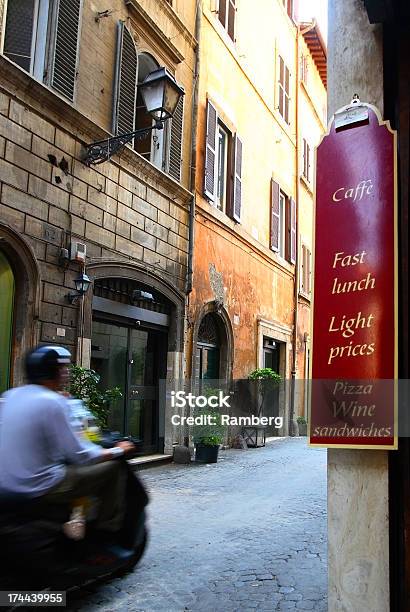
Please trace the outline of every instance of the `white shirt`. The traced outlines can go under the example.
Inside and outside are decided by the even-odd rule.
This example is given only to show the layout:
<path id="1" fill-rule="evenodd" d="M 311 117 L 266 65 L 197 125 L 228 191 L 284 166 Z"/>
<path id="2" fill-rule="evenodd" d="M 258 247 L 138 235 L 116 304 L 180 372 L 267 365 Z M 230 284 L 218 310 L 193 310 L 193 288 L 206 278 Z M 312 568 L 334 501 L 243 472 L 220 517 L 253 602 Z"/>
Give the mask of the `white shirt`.
<path id="1" fill-rule="evenodd" d="M 69 408 L 64 397 L 42 386 L 36 385 L 26 385 L 6 392 L 0 404 L 0 494 L 23 494 L 29 497 L 41 496 L 64 479 L 67 464 L 76 464 L 89 463 L 101 456 L 103 449 L 97 445 L 83 442 L 76 434 L 68 419 Z"/>

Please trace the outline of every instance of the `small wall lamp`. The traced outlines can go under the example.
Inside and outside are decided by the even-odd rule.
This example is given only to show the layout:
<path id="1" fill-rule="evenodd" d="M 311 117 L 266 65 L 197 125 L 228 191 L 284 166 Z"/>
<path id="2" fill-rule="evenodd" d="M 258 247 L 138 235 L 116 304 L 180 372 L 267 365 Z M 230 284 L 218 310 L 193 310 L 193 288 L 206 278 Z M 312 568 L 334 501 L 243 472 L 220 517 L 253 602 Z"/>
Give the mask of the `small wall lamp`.
<path id="1" fill-rule="evenodd" d="M 78 277 L 74 281 L 75 286 L 76 290 L 76 293 L 71 293 L 67 295 L 68 300 L 72 305 L 74 303 L 87 292 L 92 282 L 88 275 L 83 272 L 81 272 Z"/>

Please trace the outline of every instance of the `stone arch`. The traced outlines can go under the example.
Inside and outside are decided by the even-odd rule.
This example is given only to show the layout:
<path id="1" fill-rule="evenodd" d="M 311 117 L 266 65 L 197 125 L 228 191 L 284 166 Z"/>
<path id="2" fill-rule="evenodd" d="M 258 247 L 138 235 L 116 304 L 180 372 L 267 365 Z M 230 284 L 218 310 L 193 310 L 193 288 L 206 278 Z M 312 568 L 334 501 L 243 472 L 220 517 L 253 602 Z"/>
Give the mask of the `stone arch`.
<path id="1" fill-rule="evenodd" d="M 205 304 L 200 311 L 194 325 L 193 336 L 193 345 L 191 369 L 191 377 L 196 378 L 196 370 L 195 363 L 198 347 L 198 336 L 201 323 L 207 315 L 213 314 L 220 338 L 220 369 L 219 376 L 221 380 L 228 381 L 232 380 L 233 370 L 234 342 L 234 336 L 231 321 L 227 310 L 216 301 L 212 301 Z"/>
<path id="2" fill-rule="evenodd" d="M 179 352 L 183 351 L 183 317 L 185 301 L 185 295 L 177 289 L 171 284 L 156 275 L 150 271 L 137 265 L 126 262 L 113 262 L 105 261 L 91 262 L 87 265 L 87 273 L 92 281 L 104 278 L 120 278 L 132 280 L 148 285 L 164 295 L 173 304 L 173 310 L 169 330 L 169 351 Z M 84 303 L 84 338 L 91 338 L 92 312 L 92 289 L 85 294 Z"/>
<path id="3" fill-rule="evenodd" d="M 40 292 L 41 287 L 40 278 L 40 273 L 37 261 L 31 246 L 11 227 L 4 225 L 0 225 L 0 248 L 4 253 L 9 261 L 15 278 L 15 302 L 13 311 L 14 315 L 11 366 L 11 384 L 15 386 L 22 383 L 24 379 L 23 360 L 25 353 L 39 343 L 39 326 Z"/>

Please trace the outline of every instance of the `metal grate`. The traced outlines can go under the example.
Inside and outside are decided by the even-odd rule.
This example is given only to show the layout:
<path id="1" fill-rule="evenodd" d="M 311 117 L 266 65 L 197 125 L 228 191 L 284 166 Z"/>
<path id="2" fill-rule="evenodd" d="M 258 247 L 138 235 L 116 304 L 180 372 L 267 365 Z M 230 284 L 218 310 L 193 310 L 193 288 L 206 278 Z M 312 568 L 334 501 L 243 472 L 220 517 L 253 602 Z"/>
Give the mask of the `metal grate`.
<path id="1" fill-rule="evenodd" d="M 198 343 L 201 343 L 217 347 L 220 345 L 220 341 L 218 329 L 216 320 L 214 315 L 212 313 L 205 315 L 200 324 L 198 332 Z"/>
<path id="2" fill-rule="evenodd" d="M 159 292 L 146 285 L 129 279 L 117 278 L 105 278 L 94 281 L 94 295 L 98 297 L 109 299 L 113 301 L 132 305 L 152 311 L 164 314 L 171 314 L 171 304 L 168 299 Z M 154 301 L 140 300 L 133 300 L 132 295 L 135 290 L 140 290 L 152 294 Z"/>
<path id="3" fill-rule="evenodd" d="M 54 55 L 54 60 L 51 86 L 72 101 L 74 100 L 74 95 L 77 67 L 78 42 L 80 18 L 81 6 L 81 0 L 59 0 L 57 14 L 56 33 Z"/>

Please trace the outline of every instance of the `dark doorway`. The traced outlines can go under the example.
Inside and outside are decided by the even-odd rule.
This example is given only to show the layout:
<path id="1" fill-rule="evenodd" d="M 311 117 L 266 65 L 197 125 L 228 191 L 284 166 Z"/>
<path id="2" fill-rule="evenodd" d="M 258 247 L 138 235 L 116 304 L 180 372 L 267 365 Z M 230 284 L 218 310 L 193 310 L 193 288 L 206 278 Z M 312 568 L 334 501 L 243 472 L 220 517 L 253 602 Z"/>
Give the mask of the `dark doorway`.
<path id="1" fill-rule="evenodd" d="M 109 419 L 109 428 L 123 434 L 132 436 L 137 443 L 139 450 L 144 453 L 163 452 L 163 439 L 159 440 L 159 380 L 166 377 L 167 333 L 141 325 L 137 328 L 118 322 L 96 318 L 93 323 L 91 367 L 100 374 L 102 386 L 107 387 L 119 386 L 124 397 L 112 404 Z"/>

